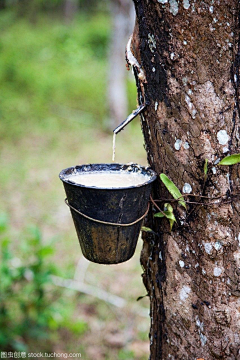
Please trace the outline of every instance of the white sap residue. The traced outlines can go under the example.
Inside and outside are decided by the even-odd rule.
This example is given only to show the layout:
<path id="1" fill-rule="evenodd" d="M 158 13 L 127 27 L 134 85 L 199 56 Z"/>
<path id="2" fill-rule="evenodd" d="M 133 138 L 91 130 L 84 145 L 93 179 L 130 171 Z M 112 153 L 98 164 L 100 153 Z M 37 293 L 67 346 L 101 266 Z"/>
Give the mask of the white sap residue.
<path id="1" fill-rule="evenodd" d="M 150 178 L 149 176 L 138 173 L 123 171 L 101 171 L 97 172 L 80 173 L 71 175 L 67 177 L 67 180 L 71 180 L 69 181 L 86 186 L 102 188 L 122 188 L 140 185 L 147 182 Z"/>
<path id="2" fill-rule="evenodd" d="M 113 144 L 112 151 L 113 149 L 112 158 L 113 163 L 115 160 L 115 156 L 116 142 L 116 133 L 113 133 Z"/>

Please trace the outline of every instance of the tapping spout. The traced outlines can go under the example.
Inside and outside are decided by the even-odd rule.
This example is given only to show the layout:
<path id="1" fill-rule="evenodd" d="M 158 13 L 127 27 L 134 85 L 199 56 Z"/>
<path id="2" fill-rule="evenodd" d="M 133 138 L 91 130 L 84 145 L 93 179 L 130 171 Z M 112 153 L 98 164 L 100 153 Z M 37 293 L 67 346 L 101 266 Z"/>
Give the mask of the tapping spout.
<path id="1" fill-rule="evenodd" d="M 138 115 L 146 108 L 147 104 L 145 103 L 141 105 L 128 116 L 121 124 L 116 127 L 113 131 L 114 134 L 118 134 L 121 130 L 123 130 L 126 125 L 128 124 Z"/>

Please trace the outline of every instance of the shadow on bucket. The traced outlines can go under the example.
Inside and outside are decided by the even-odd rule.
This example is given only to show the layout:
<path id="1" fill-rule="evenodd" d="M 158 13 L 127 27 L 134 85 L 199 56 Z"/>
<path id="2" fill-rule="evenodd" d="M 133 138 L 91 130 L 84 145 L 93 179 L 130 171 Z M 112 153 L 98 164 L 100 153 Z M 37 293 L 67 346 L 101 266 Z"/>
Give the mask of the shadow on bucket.
<path id="1" fill-rule="evenodd" d="M 67 197 L 65 201 L 70 208 L 75 227 L 83 254 L 90 261 L 103 264 L 117 264 L 128 260 L 132 257 L 134 253 L 144 217 L 147 215 L 149 205 L 148 203 L 153 182 L 156 180 L 157 175 L 153 170 L 135 164 L 127 165 L 111 163 L 113 164 L 91 164 L 72 167 L 62 170 L 59 176 L 63 183 Z"/>

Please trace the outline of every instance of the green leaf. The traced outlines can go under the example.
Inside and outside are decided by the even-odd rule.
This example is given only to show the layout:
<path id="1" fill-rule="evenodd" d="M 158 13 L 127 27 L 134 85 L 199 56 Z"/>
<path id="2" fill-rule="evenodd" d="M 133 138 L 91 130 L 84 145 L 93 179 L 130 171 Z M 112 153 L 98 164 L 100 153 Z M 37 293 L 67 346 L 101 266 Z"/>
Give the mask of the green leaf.
<path id="1" fill-rule="evenodd" d="M 208 159 L 205 159 L 204 168 L 204 174 L 206 178 L 208 171 Z"/>
<path id="2" fill-rule="evenodd" d="M 173 213 L 167 210 L 162 213 L 159 213 L 161 212 L 155 214 L 154 217 L 158 217 L 161 218 L 166 217 L 167 219 L 176 221 L 175 217 Z"/>
<path id="3" fill-rule="evenodd" d="M 176 221 L 176 219 L 174 215 L 171 211 L 167 210 L 168 211 L 164 211 L 166 218 L 170 219 L 168 220 Z"/>
<path id="4" fill-rule="evenodd" d="M 171 231 L 174 224 L 175 221 L 176 223 L 176 219 L 173 213 L 173 209 L 171 205 L 167 203 L 165 205 L 164 203 L 164 208 L 167 209 L 162 212 L 157 213 L 153 216 L 156 217 L 162 218 L 165 217 L 169 220 L 170 226 L 170 231 Z"/>
<path id="5" fill-rule="evenodd" d="M 219 165 L 233 165 L 239 163 L 240 163 L 240 154 L 232 154 L 234 155 L 230 155 L 222 159 L 218 164 Z"/>
<path id="6" fill-rule="evenodd" d="M 153 235 L 158 236 L 156 232 L 154 232 L 151 228 L 143 226 L 141 229 L 141 231 L 153 234 Z"/>
<path id="7" fill-rule="evenodd" d="M 160 178 L 170 193 L 173 197 L 175 199 L 179 200 L 178 203 L 184 207 L 186 210 L 186 204 L 181 193 L 174 183 L 163 173 L 161 175 L 160 173 Z"/>
<path id="8" fill-rule="evenodd" d="M 176 223 L 176 219 L 173 213 L 173 209 L 171 205 L 169 204 L 165 204 L 164 207 L 168 210 L 165 210 L 165 213 L 168 219 L 169 219 L 170 227 L 170 231 L 171 231 L 174 224 L 175 221 Z"/>
<path id="9" fill-rule="evenodd" d="M 148 232 L 153 232 L 153 230 L 151 228 L 143 226 L 141 229 L 141 231 Z"/>
<path id="10" fill-rule="evenodd" d="M 155 214 L 154 213 L 154 217 L 158 217 L 161 218 L 165 217 L 165 216 L 164 212 L 159 212 Z"/>
<path id="11" fill-rule="evenodd" d="M 164 210 L 167 211 L 167 210 L 173 213 L 173 208 L 169 203 L 165 203 L 164 206 Z"/>

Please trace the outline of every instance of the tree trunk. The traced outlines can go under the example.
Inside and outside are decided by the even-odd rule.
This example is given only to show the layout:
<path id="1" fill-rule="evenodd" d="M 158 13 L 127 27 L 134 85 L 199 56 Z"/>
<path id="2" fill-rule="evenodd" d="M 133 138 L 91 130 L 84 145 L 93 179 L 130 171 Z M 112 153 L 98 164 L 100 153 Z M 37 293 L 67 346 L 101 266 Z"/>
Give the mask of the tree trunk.
<path id="1" fill-rule="evenodd" d="M 7 8 L 6 7 L 6 1 L 4 0 L 0 0 L 0 10 Z"/>
<path id="2" fill-rule="evenodd" d="M 127 0 L 114 0 L 110 2 L 110 6 L 112 21 L 112 31 L 108 59 L 109 69 L 108 86 L 108 97 L 109 113 L 110 117 L 109 126 L 111 130 L 116 127 L 127 117 L 128 113 L 127 84 L 127 72 L 124 63 L 125 54 L 124 53 L 126 41 L 127 41 L 131 33 L 134 22 L 134 11 L 132 3 Z"/>
<path id="3" fill-rule="evenodd" d="M 137 18 L 133 35 L 131 50 L 142 69 L 137 78 L 139 102 L 148 101 L 149 105 L 142 116 L 142 124 L 149 164 L 158 173 L 165 173 L 186 196 L 187 211 L 176 202 L 171 203 L 177 220 L 171 232 L 168 222 L 153 216 L 156 205 L 149 216 L 147 225 L 155 231 L 156 235 L 146 233 L 141 259 L 144 270 L 143 280 L 149 294 L 151 311 L 150 348 L 150 359 L 155 360 L 179 359 L 183 360 L 240 359 L 240 234 L 239 223 L 240 203 L 239 199 L 240 175 L 240 164 L 229 166 L 218 166 L 219 159 L 231 154 L 239 153 L 240 133 L 239 129 L 240 107 L 239 101 L 240 29 L 240 6 L 238 0 L 207 0 L 203 1 L 183 0 L 134 0 Z M 154 191 L 154 198 L 163 200 L 157 203 L 161 210 L 171 196 L 159 180 Z M 208 159 L 208 174 L 204 176 L 204 165 Z"/>
<path id="4" fill-rule="evenodd" d="M 70 23 L 73 19 L 77 12 L 79 8 L 79 5 L 78 0 L 64 0 L 64 18 L 66 23 Z"/>

